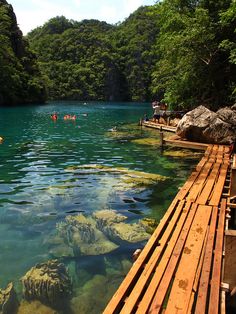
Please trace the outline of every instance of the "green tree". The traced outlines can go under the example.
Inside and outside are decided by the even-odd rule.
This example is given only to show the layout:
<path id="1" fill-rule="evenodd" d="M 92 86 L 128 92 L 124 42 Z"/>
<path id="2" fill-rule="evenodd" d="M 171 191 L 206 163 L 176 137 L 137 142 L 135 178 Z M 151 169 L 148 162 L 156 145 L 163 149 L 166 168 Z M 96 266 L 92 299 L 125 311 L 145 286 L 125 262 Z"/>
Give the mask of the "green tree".
<path id="1" fill-rule="evenodd" d="M 0 105 L 14 104 L 26 102 L 44 101 L 46 96 L 44 82 L 43 84 L 43 79 L 39 71 L 35 55 L 30 51 L 28 43 L 22 36 L 22 34 L 17 25 L 16 18 L 11 5 L 10 5 L 4 0 L 0 0 L 0 74 Z"/>
<path id="2" fill-rule="evenodd" d="M 229 103 L 232 96 L 232 74 L 233 70 L 229 61 L 229 55 L 226 50 L 221 47 L 222 43 L 230 34 L 221 23 L 220 15 L 230 6 L 230 1 L 194 1 L 166 0 L 159 6 L 160 12 L 160 35 L 157 42 L 157 49 L 160 55 L 160 58 L 153 73 L 152 89 L 154 93 L 162 92 L 165 101 L 173 106 L 192 107 L 202 104 L 215 108 Z"/>

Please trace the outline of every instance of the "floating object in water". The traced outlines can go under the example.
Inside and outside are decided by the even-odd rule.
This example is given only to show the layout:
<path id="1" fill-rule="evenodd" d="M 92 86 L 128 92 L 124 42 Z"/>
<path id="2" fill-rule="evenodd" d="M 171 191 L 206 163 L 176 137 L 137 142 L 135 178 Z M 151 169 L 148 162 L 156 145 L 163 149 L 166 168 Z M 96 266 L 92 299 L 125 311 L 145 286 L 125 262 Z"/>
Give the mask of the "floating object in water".
<path id="1" fill-rule="evenodd" d="M 2 143 L 4 139 L 3 137 L 0 137 L 0 143 Z"/>
<path id="2" fill-rule="evenodd" d="M 86 113 L 81 114 L 84 116 L 88 116 L 88 114 Z"/>

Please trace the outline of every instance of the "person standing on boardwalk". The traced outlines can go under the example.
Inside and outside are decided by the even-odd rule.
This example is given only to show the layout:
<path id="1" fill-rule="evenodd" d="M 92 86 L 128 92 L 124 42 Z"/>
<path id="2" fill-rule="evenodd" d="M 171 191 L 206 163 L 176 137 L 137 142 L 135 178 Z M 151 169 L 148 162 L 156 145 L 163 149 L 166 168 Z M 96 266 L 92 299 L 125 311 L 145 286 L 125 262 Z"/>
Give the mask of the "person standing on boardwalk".
<path id="1" fill-rule="evenodd" d="M 153 120 L 156 124 L 157 121 L 159 124 L 160 118 L 160 108 L 161 110 L 160 103 L 156 101 L 152 103 L 152 108 L 154 109 Z"/>

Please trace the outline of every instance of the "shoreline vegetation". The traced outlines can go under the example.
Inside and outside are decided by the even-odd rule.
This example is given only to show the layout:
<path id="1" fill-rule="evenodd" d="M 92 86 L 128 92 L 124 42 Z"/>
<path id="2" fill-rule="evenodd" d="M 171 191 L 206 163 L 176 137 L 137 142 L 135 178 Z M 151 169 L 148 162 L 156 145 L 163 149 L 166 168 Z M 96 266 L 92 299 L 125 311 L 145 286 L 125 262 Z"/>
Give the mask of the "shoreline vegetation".
<path id="1" fill-rule="evenodd" d="M 54 17 L 43 25 L 35 29 L 24 37 L 17 25 L 17 21 L 12 6 L 5 0 L 0 0 L 0 31 L 1 35 L 0 64 L 1 75 L 0 82 L 0 105 L 9 105 L 29 103 L 42 103 L 48 100 L 115 101 L 149 102 L 155 99 L 165 101 L 171 109 L 191 109 L 199 105 L 203 105 L 213 110 L 234 104 L 236 97 L 236 83 L 235 32 L 236 6 L 235 1 L 229 0 L 211 2 L 203 0 L 195 1 L 166 0 L 151 6 L 141 7 L 133 13 L 123 22 L 113 25 L 95 20 L 84 20 L 80 22 L 69 20 L 63 16 Z"/>

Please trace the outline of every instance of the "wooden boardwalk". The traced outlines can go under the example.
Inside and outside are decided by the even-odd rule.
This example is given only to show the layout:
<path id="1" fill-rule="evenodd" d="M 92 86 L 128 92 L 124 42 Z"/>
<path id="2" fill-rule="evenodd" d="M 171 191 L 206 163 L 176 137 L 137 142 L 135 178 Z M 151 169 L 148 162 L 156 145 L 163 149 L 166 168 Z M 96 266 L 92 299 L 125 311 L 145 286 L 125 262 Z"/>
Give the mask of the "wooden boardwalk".
<path id="1" fill-rule="evenodd" d="M 124 314 L 135 313 L 143 314 L 148 313 L 182 314 L 193 313 L 199 314 L 210 313 L 224 313 L 224 305 L 221 299 L 221 294 L 223 246 L 228 194 L 224 191 L 225 185 L 229 180 L 230 158 L 230 147 L 221 145 L 208 145 L 204 155 L 191 175 L 176 196 L 153 234 L 104 311 L 104 314 L 120 313 Z"/>

